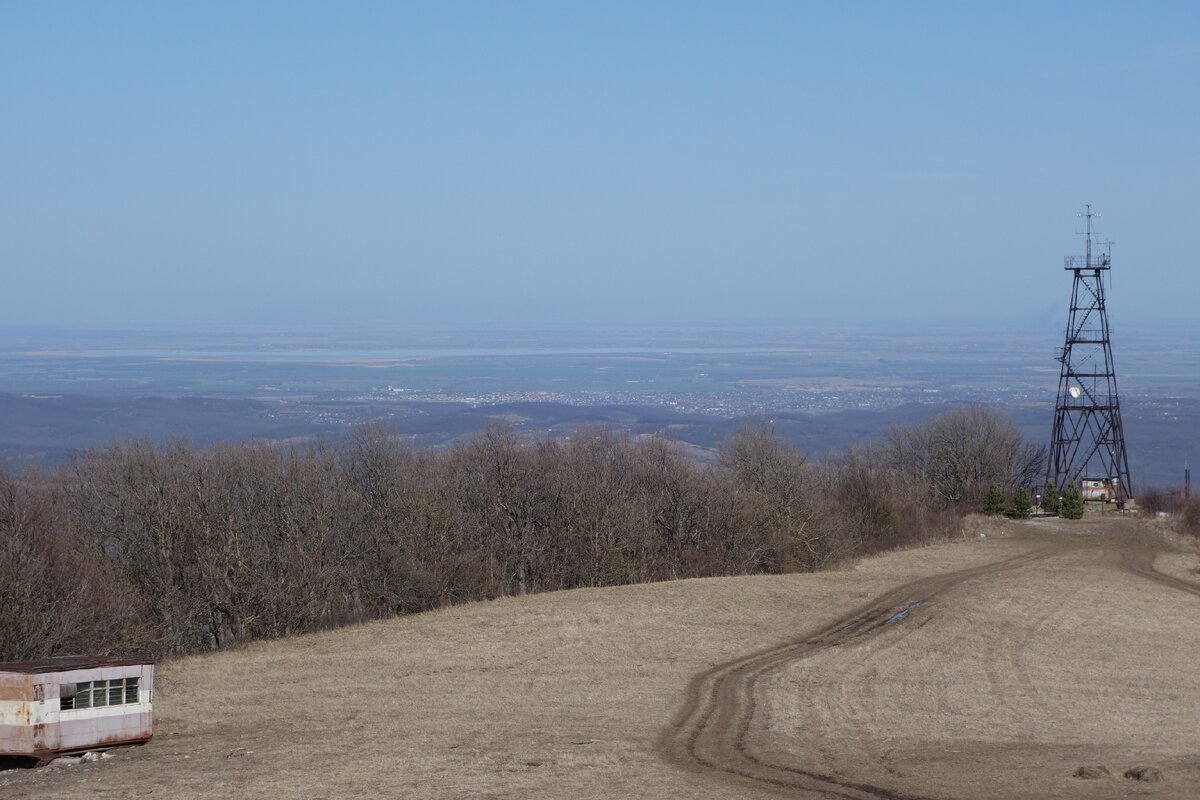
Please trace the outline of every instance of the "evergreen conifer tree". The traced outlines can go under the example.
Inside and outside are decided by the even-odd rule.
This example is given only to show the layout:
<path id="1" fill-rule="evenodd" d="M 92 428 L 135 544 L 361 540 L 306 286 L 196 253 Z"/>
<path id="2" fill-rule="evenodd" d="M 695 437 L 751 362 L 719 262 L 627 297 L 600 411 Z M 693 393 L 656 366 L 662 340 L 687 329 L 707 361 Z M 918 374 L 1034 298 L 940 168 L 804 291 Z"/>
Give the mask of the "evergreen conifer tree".
<path id="1" fill-rule="evenodd" d="M 1003 513 L 1005 502 L 1005 497 L 1003 493 L 995 484 L 991 484 L 987 493 L 984 498 L 982 506 L 982 510 L 983 514 L 992 515 Z"/>
<path id="2" fill-rule="evenodd" d="M 1084 510 L 1084 503 L 1082 495 L 1073 482 L 1069 484 L 1062 497 L 1059 510 L 1060 516 L 1066 519 L 1078 519 L 1082 518 Z"/>
<path id="3" fill-rule="evenodd" d="M 1060 497 L 1057 489 L 1053 482 L 1048 480 L 1044 488 L 1041 504 L 1042 511 L 1051 514 L 1055 514 L 1059 513 L 1060 503 Z"/>
<path id="4" fill-rule="evenodd" d="M 1025 488 L 1021 487 L 1016 492 L 1013 499 L 1012 510 L 1014 518 L 1028 518 L 1031 512 L 1032 504 L 1029 494 Z"/>

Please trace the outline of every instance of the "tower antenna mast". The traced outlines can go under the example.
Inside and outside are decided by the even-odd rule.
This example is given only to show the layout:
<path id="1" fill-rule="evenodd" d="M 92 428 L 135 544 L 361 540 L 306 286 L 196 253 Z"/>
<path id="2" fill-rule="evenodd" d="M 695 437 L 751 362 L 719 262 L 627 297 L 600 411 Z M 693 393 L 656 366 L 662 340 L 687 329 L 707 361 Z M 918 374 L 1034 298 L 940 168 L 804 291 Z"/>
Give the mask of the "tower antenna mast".
<path id="1" fill-rule="evenodd" d="M 1066 257 L 1063 268 L 1073 273 L 1073 285 L 1064 344 L 1055 357 L 1061 366 L 1046 479 L 1061 492 L 1068 483 L 1075 483 L 1087 499 L 1115 501 L 1121 506 L 1132 496 L 1133 489 L 1129 471 L 1111 343 L 1103 276 L 1111 267 L 1111 242 L 1093 242 L 1093 219 L 1099 217 L 1088 204 L 1079 216 L 1085 218 L 1085 255 Z"/>

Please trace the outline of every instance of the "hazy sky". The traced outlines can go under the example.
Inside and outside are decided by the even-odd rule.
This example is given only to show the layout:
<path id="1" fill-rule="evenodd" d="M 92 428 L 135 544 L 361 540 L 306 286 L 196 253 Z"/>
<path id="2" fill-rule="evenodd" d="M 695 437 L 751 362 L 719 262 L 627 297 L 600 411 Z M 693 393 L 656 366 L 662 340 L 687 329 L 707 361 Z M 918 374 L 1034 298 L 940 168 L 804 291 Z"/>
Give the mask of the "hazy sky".
<path id="1" fill-rule="evenodd" d="M 0 324 L 343 324 L 780 323 L 894 317 L 915 321 L 976 317 L 1000 324 L 1062 324 L 1070 285 L 1061 257 L 1082 248 L 1073 215 L 1088 201 L 1104 214 L 1099 227 L 1115 241 L 1112 312 L 1117 322 L 1194 317 L 1200 286 L 1194 231 L 1200 226 L 1200 3 L 565 3 L 239 3 L 0 2 Z"/>

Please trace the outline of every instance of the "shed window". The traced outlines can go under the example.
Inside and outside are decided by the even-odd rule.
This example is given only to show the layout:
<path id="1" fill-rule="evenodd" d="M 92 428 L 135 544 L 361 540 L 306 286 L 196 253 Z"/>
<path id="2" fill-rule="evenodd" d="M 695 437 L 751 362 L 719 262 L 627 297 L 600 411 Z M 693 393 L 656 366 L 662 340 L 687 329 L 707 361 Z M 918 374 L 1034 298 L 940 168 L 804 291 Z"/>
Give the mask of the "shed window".
<path id="1" fill-rule="evenodd" d="M 128 677 L 116 679 L 82 682 L 60 685 L 60 710 L 66 710 L 102 707 L 138 703 L 139 677 Z"/>

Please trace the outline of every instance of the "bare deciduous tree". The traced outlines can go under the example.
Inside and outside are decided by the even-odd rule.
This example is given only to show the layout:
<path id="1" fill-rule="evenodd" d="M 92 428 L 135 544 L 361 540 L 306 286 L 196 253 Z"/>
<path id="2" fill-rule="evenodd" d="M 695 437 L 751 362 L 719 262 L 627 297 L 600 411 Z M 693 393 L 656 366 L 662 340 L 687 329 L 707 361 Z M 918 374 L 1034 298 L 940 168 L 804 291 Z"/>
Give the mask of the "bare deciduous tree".
<path id="1" fill-rule="evenodd" d="M 933 497 L 946 502 L 976 506 L 991 484 L 1010 490 L 1035 484 L 1044 459 L 1044 450 L 1024 442 L 1010 419 L 986 407 L 975 405 L 949 410 L 927 423 L 894 429 L 886 438 L 886 456 L 893 467 L 910 476 L 913 481 L 927 486 Z"/>
<path id="2" fill-rule="evenodd" d="M 365 426 L 332 443 L 322 440 L 294 447 L 254 443 L 199 450 L 181 441 L 161 445 L 129 440 L 81 454 L 62 470 L 16 477 L 0 472 L 0 659 L 78 651 L 180 654 L 496 595 L 698 576 L 813 569 L 861 553 L 919 540 L 950 528 L 943 505 L 929 502 L 932 494 L 951 498 L 1001 468 L 1018 475 L 1025 454 L 995 421 L 951 418 L 893 436 L 886 458 L 855 454 L 814 465 L 763 427 L 742 429 L 721 448 L 716 466 L 698 463 L 681 446 L 659 437 L 635 438 L 605 430 L 577 430 L 567 441 L 523 441 L 513 429 L 497 425 L 444 452 L 410 449 L 384 426 Z M 962 442 L 964 426 L 980 441 Z"/>

